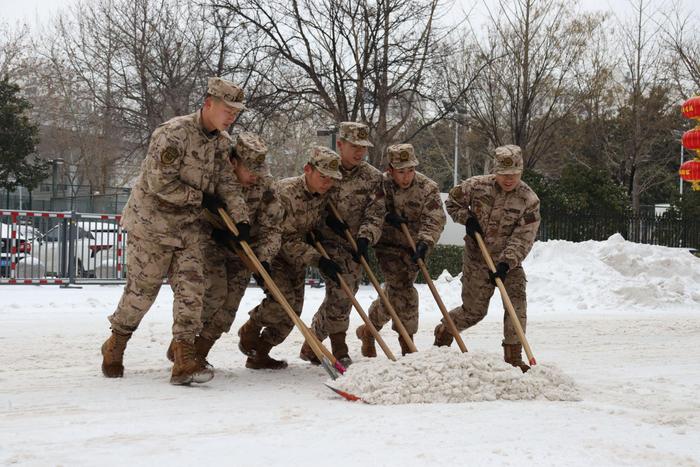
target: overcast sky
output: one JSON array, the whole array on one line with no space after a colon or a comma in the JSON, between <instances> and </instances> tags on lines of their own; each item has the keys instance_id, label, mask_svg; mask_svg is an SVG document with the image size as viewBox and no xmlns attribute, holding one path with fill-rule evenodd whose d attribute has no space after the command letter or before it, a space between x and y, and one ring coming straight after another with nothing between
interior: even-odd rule
<instances>
[{"instance_id":1,"label":"overcast sky","mask_svg":"<svg viewBox=\"0 0 700 467\"><path fill-rule=\"evenodd\" d=\"M0 0L0 21L9 23L13 25L18 21L33 25L40 21L45 21L54 13L67 5L72 4L76 0ZM629 0L580 0L580 5L583 10L590 11L611 11L622 17L629 15L632 9ZM456 0L455 10L459 12L459 7L468 9L474 5L478 5L475 9L477 17L485 11L482 0ZM662 0L649 0L650 3L657 7L670 2ZM683 4L687 6L692 4L692 0L684 0Z\"/></svg>"}]
</instances>

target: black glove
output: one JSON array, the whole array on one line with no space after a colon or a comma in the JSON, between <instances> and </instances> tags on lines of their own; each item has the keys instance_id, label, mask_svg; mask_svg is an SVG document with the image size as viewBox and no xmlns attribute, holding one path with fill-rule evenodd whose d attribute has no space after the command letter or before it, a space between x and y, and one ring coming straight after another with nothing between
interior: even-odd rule
<instances>
[{"instance_id":1,"label":"black glove","mask_svg":"<svg viewBox=\"0 0 700 467\"><path fill-rule=\"evenodd\" d=\"M425 257L429 248L428 244L423 241L419 241L416 246L416 250L412 256L412 258L413 262L418 263L418 259L425 260Z\"/></svg>"},{"instance_id":2,"label":"black glove","mask_svg":"<svg viewBox=\"0 0 700 467\"><path fill-rule=\"evenodd\" d=\"M401 224L405 224L408 222L407 219L401 216L397 213L393 211L388 211L385 217L385 221L397 229L401 229Z\"/></svg>"},{"instance_id":3,"label":"black glove","mask_svg":"<svg viewBox=\"0 0 700 467\"><path fill-rule=\"evenodd\" d=\"M220 246L225 248L230 249L230 245L229 240L233 238L228 230L213 229L211 235L213 240Z\"/></svg>"},{"instance_id":4,"label":"black glove","mask_svg":"<svg viewBox=\"0 0 700 467\"><path fill-rule=\"evenodd\" d=\"M265 289L265 285L263 277L259 274L254 272L253 277L258 286ZM265 270L268 274L269 276L271 273L271 267L268 261L261 261L261 264Z\"/></svg>"},{"instance_id":5,"label":"black glove","mask_svg":"<svg viewBox=\"0 0 700 467\"><path fill-rule=\"evenodd\" d=\"M318 241L319 242L323 241L324 238L320 231L316 229L313 229L307 233L305 237L305 239L306 243L307 243L313 247L316 247L315 243Z\"/></svg>"},{"instance_id":6,"label":"black glove","mask_svg":"<svg viewBox=\"0 0 700 467\"><path fill-rule=\"evenodd\" d=\"M360 257L364 257L366 261L368 258L368 253L369 239L362 237L358 237L356 241L357 247L357 251L353 253L353 258L355 262L360 263L361 261Z\"/></svg>"},{"instance_id":7,"label":"black glove","mask_svg":"<svg viewBox=\"0 0 700 467\"><path fill-rule=\"evenodd\" d=\"M348 229L348 225L337 218L332 214L329 214L326 218L325 222L336 234L342 237L345 235L345 231Z\"/></svg>"},{"instance_id":8,"label":"black glove","mask_svg":"<svg viewBox=\"0 0 700 467\"><path fill-rule=\"evenodd\" d=\"M321 257L318 264L318 268L321 273L327 278L339 285L339 275L342 271L339 265L333 261L324 257Z\"/></svg>"},{"instance_id":9,"label":"black glove","mask_svg":"<svg viewBox=\"0 0 700 467\"><path fill-rule=\"evenodd\" d=\"M243 241L248 242L250 241L250 232L251 228L249 223L245 222L240 222L235 224L239 234L236 236L232 234L230 235L239 243Z\"/></svg>"},{"instance_id":10,"label":"black glove","mask_svg":"<svg viewBox=\"0 0 700 467\"><path fill-rule=\"evenodd\" d=\"M493 285L497 285L495 279L498 278L504 281L507 274L510 268L508 264L504 262L499 262L496 266L496 271L494 272L489 271L490 280Z\"/></svg>"},{"instance_id":11,"label":"black glove","mask_svg":"<svg viewBox=\"0 0 700 467\"><path fill-rule=\"evenodd\" d=\"M206 209L217 215L219 207L224 207L224 205L218 197L203 191L202 202L201 206Z\"/></svg>"},{"instance_id":12,"label":"black glove","mask_svg":"<svg viewBox=\"0 0 700 467\"><path fill-rule=\"evenodd\" d=\"M475 232L478 232L483 238L484 234L478 221L475 217L470 216L465 223L466 233L468 235L476 242Z\"/></svg>"}]
</instances>

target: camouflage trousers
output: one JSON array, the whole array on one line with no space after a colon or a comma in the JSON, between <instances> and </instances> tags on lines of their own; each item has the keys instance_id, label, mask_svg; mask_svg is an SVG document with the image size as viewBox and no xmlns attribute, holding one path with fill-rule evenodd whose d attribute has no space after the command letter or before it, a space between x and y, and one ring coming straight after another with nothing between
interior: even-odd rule
<instances>
[{"instance_id":1,"label":"camouflage trousers","mask_svg":"<svg viewBox=\"0 0 700 467\"><path fill-rule=\"evenodd\" d=\"M325 298L312 320L311 327L321 341L331 334L346 332L349 326L349 317L352 307L352 302L339 285L330 280L325 280ZM346 247L333 241L324 241L323 245L331 259L338 264L343 272L342 276L352 291L356 295L362 276L362 266L353 260L352 255Z\"/></svg>"},{"instance_id":2,"label":"camouflage trousers","mask_svg":"<svg viewBox=\"0 0 700 467\"><path fill-rule=\"evenodd\" d=\"M266 291L266 296L261 303L250 312L250 320L258 326L262 328L261 339L273 346L278 345L284 341L294 327L294 323L282 306L278 303L270 293ZM303 308L306 266L295 267L277 258L271 264L271 277L296 314L300 316Z\"/></svg>"},{"instance_id":3,"label":"camouflage trousers","mask_svg":"<svg viewBox=\"0 0 700 467\"><path fill-rule=\"evenodd\" d=\"M462 294L462 306L452 309L449 313L459 331L472 327L486 316L490 300L494 292L495 286L490 282L488 269L479 249L471 239L467 238L463 259ZM504 285L523 330L526 330L527 315L526 290L526 276L523 267L519 266L509 271L504 281ZM504 309L504 317L503 344L507 345L520 343L509 315Z\"/></svg>"},{"instance_id":4,"label":"camouflage trousers","mask_svg":"<svg viewBox=\"0 0 700 467\"><path fill-rule=\"evenodd\" d=\"M177 248L142 239L130 234L127 240L127 281L116 311L108 318L112 329L123 334L134 332L156 298L163 282L163 278L167 276L170 286L174 293L173 314L174 320L172 331L175 339L193 342L201 327L202 299L204 289L202 239L202 235L193 235L185 240L183 248Z\"/></svg>"},{"instance_id":5,"label":"camouflage trousers","mask_svg":"<svg viewBox=\"0 0 700 467\"><path fill-rule=\"evenodd\" d=\"M418 265L412 261L410 252L402 248L382 246L374 249L385 281L384 289L389 300L408 333L412 335L418 331L418 294L414 286L418 271ZM369 309L369 319L378 330L392 319L390 315L386 310L380 298L377 298L371 305ZM398 332L395 323L391 328Z\"/></svg>"},{"instance_id":6,"label":"camouflage trousers","mask_svg":"<svg viewBox=\"0 0 700 467\"><path fill-rule=\"evenodd\" d=\"M210 253L205 264L205 290L203 300L202 325L201 337L211 340L217 340L224 333L228 333L233 323L242 298L250 281L251 273L245 266L239 257L212 241L208 249Z\"/></svg>"}]
</instances>

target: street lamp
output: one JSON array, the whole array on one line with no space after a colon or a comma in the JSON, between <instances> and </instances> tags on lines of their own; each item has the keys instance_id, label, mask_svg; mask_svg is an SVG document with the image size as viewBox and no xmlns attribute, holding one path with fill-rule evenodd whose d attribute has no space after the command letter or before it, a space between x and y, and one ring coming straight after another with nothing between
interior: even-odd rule
<instances>
[{"instance_id":1,"label":"street lamp","mask_svg":"<svg viewBox=\"0 0 700 467\"><path fill-rule=\"evenodd\" d=\"M336 150L336 137L338 129L336 125L331 125L326 128L317 129L316 134L318 136L331 136L330 143L330 149L334 151Z\"/></svg>"},{"instance_id":2,"label":"street lamp","mask_svg":"<svg viewBox=\"0 0 700 467\"><path fill-rule=\"evenodd\" d=\"M447 101L443 101L443 104L448 112L451 113L451 116L454 121L454 161L453 182L453 186L457 186L459 182L459 134L460 120L465 120L469 132L469 122L468 124L466 109ZM466 150L468 151L468 145ZM467 154L467 160L468 158L468 153Z\"/></svg>"}]
</instances>

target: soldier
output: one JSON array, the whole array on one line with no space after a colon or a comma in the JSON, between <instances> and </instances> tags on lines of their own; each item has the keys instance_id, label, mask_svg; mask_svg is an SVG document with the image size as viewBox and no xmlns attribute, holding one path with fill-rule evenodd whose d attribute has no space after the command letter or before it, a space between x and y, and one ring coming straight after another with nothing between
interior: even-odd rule
<instances>
[{"instance_id":1,"label":"soldier","mask_svg":"<svg viewBox=\"0 0 700 467\"><path fill-rule=\"evenodd\" d=\"M385 280L384 288L389 299L411 338L418 331L418 293L413 285L418 273L417 258L425 260L426 254L434 247L444 227L446 219L438 185L429 178L415 170L418 163L413 146L409 144L397 144L389 147L387 151L389 166L383 176L383 185L386 198L386 207L387 211L381 237L374 249ZM376 357L375 340L365 324L356 329L356 336L362 340L362 355L368 357ZM371 305L369 311L370 321L378 330L391 319L378 297ZM402 231L401 224L406 225L416 245L415 253ZM402 355L410 353L409 345L399 336ZM398 332L395 325L391 328Z\"/></svg>"},{"instance_id":2,"label":"soldier","mask_svg":"<svg viewBox=\"0 0 700 467\"><path fill-rule=\"evenodd\" d=\"M266 269L270 271L270 263L280 247L281 234L282 208L265 160L268 149L264 141L255 133L243 132L237 136L236 143L231 148L229 156L235 177L242 187L247 206L251 226L249 243L258 258ZM212 347L222 334L229 331L234 320L239 305L249 283L252 274L237 253L230 249L230 240L236 240L228 231L215 229L207 246L207 260L205 264L205 291L203 300L202 329L195 341L195 349L198 358L209 367L206 359ZM167 355L170 360L174 358L171 345Z\"/></svg>"},{"instance_id":3,"label":"soldier","mask_svg":"<svg viewBox=\"0 0 700 467\"><path fill-rule=\"evenodd\" d=\"M298 316L302 313L306 270L309 265L317 265L322 274L331 282L337 282L341 269L336 263L321 256L309 243L309 236L319 225L323 219L325 208L329 198L328 193L336 180L340 180L342 176L338 169L340 162L339 156L331 150L323 147L314 147L311 152L310 158L301 176L287 178L278 182L277 189L284 212L284 219L282 223L282 244L271 265L271 277ZM250 312L250 318L239 330L239 349L248 356L245 367L253 369L281 369L287 367L287 362L274 359L269 356L271 348L283 342L295 325L279 303L268 293L265 299Z\"/></svg>"},{"instance_id":4,"label":"soldier","mask_svg":"<svg viewBox=\"0 0 700 467\"><path fill-rule=\"evenodd\" d=\"M465 247L463 259L462 294L462 305L450 311L450 315L460 331L475 325L485 317L491 297L494 291L496 277L502 279L524 332L526 328L526 277L521 264L531 249L540 223L539 199L529 186L521 181L523 162L520 146L506 145L495 149L495 163L492 175L478 176L467 179L450 191L445 207L453 220L466 226ZM506 312L504 319L504 358L507 363L520 368L524 372L530 368L522 361L522 348L510 318ZM489 271L475 239L475 231L483 236L486 246L496 265L495 274ZM454 338L443 323L435 327L435 346L449 346Z\"/></svg>"},{"instance_id":5,"label":"soldier","mask_svg":"<svg viewBox=\"0 0 700 467\"><path fill-rule=\"evenodd\" d=\"M228 166L228 152L231 142L226 130L236 119L240 111L244 109L242 88L220 78L209 78L207 91L202 109L190 115L173 118L159 126L152 134L147 154L139 175L123 213L122 224L129 232L127 243L127 282L117 309L109 318L112 334L102 347L102 372L107 377L123 377L123 354L127 343L158 294L163 278L167 277L174 294L173 348L175 361L170 382L176 384L203 383L213 378L213 371L207 368L196 358L194 342L201 328L202 299L204 287L202 246L208 238L209 229L202 219L202 208L218 198L223 202L228 213L239 222L242 232L249 232L247 211L241 189Z\"/></svg>"},{"instance_id":6,"label":"soldier","mask_svg":"<svg viewBox=\"0 0 700 467\"><path fill-rule=\"evenodd\" d=\"M369 139L368 126L354 122L341 122L339 126L339 138L337 145L341 160L342 181L333 188L329 198L338 210L343 222L336 218L329 209L325 224L321 231L324 238L323 245L330 257L345 271L344 278L354 294L358 290L362 274L360 255L366 258L368 246L376 243L379 239L386 211L382 186L382 173L364 160L368 147L373 146ZM352 363L345 340L352 305L351 301L337 284L331 282L326 284L326 292L324 300L312 321L312 329L321 341L330 336L333 355L345 366ZM306 342L301 348L300 357L315 364L320 363ZM357 243L359 252L355 254L344 233L348 228Z\"/></svg>"}]
</instances>

